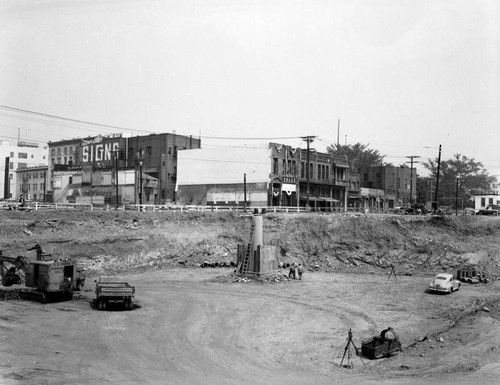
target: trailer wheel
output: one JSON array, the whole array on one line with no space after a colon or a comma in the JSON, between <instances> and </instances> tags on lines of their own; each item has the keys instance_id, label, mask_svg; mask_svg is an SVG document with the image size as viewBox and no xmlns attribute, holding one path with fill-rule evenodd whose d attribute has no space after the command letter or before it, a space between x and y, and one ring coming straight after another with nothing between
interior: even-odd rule
<instances>
[{"instance_id":1,"label":"trailer wheel","mask_svg":"<svg viewBox=\"0 0 500 385\"><path fill-rule=\"evenodd\" d=\"M96 306L97 310L102 310L102 300L100 299L97 300L97 304Z\"/></svg>"},{"instance_id":2,"label":"trailer wheel","mask_svg":"<svg viewBox=\"0 0 500 385\"><path fill-rule=\"evenodd\" d=\"M126 300L125 305L125 309L128 310L132 310L132 305L133 301L132 303L132 298L130 298Z\"/></svg>"},{"instance_id":3,"label":"trailer wheel","mask_svg":"<svg viewBox=\"0 0 500 385\"><path fill-rule=\"evenodd\" d=\"M108 306L108 304L106 300L103 300L102 303L102 310L106 310Z\"/></svg>"}]
</instances>

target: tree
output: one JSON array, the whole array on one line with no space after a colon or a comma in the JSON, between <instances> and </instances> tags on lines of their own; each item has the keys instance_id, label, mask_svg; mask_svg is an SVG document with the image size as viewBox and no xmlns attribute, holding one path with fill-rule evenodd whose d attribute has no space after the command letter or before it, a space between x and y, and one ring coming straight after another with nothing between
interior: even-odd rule
<instances>
[{"instance_id":1,"label":"tree","mask_svg":"<svg viewBox=\"0 0 500 385\"><path fill-rule=\"evenodd\" d=\"M327 147L327 152L334 155L341 156L346 156L349 167L351 170L356 171L361 167L369 167L382 164L385 155L381 155L378 150L368 149L369 144L357 143L353 145L345 145L335 144Z\"/></svg>"},{"instance_id":2,"label":"tree","mask_svg":"<svg viewBox=\"0 0 500 385\"><path fill-rule=\"evenodd\" d=\"M455 207L456 192L458 191L458 202L459 208L468 206L472 206L470 199L472 195L488 192L491 184L496 182L496 178L489 175L482 163L461 154L454 154L452 159L441 161L440 168L438 199L438 205L443 205ZM430 171L430 179L435 181L437 176L437 160L428 159L428 162L423 162L423 166ZM457 179L458 181L458 189L457 188Z\"/></svg>"}]
</instances>

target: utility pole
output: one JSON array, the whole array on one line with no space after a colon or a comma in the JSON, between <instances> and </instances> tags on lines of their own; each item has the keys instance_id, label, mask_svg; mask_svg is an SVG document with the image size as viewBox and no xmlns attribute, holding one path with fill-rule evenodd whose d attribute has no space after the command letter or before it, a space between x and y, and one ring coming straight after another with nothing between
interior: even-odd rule
<instances>
[{"instance_id":1,"label":"utility pole","mask_svg":"<svg viewBox=\"0 0 500 385\"><path fill-rule=\"evenodd\" d=\"M455 203L455 215L458 216L458 197L459 183L459 179L460 178L456 177L456 186Z\"/></svg>"},{"instance_id":2,"label":"utility pole","mask_svg":"<svg viewBox=\"0 0 500 385\"><path fill-rule=\"evenodd\" d=\"M306 193L307 199L306 204L306 208L309 208L310 192L310 185L309 187L310 179L310 143L313 142L316 137L317 136L308 136L300 138L304 141L306 141L307 145L306 162L307 162L306 167Z\"/></svg>"},{"instance_id":3,"label":"utility pole","mask_svg":"<svg viewBox=\"0 0 500 385\"><path fill-rule=\"evenodd\" d=\"M118 178L118 150L116 150L115 152L114 150L115 166L115 179L116 197L116 208L118 208L119 193L119 189L118 184L119 183Z\"/></svg>"},{"instance_id":4,"label":"utility pole","mask_svg":"<svg viewBox=\"0 0 500 385\"><path fill-rule=\"evenodd\" d=\"M441 151L441 145L439 145L438 165L437 166L436 185L435 194L435 198L433 204L433 208L434 214L436 214L438 207L438 195L439 179L440 171Z\"/></svg>"},{"instance_id":5,"label":"utility pole","mask_svg":"<svg viewBox=\"0 0 500 385\"><path fill-rule=\"evenodd\" d=\"M413 204L413 170L414 158L420 158L420 156L407 156L411 161L405 163L411 163L410 172L410 204ZM419 162L414 162L417 163Z\"/></svg>"},{"instance_id":6,"label":"utility pole","mask_svg":"<svg viewBox=\"0 0 500 385\"><path fill-rule=\"evenodd\" d=\"M247 200L246 182L246 173L244 173L244 212L246 212Z\"/></svg>"}]
</instances>

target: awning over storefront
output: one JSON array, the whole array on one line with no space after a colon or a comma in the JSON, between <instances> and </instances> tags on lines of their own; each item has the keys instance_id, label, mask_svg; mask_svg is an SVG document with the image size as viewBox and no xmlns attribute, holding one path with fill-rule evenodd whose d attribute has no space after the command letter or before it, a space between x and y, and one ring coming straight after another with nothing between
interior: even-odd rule
<instances>
[{"instance_id":1,"label":"awning over storefront","mask_svg":"<svg viewBox=\"0 0 500 385\"><path fill-rule=\"evenodd\" d=\"M341 201L331 198L322 198L320 199L326 202L332 202L337 203Z\"/></svg>"},{"instance_id":2,"label":"awning over storefront","mask_svg":"<svg viewBox=\"0 0 500 385\"><path fill-rule=\"evenodd\" d=\"M313 202L311 201L322 201L322 199L314 197L310 197L309 200L309 201ZM301 196L300 199L302 201L307 201L307 196Z\"/></svg>"}]
</instances>

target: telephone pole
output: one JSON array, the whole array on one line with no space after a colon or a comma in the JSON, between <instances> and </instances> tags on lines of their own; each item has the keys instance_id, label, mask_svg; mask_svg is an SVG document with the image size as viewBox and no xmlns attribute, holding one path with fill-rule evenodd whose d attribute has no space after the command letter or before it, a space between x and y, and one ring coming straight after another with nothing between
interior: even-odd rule
<instances>
[{"instance_id":1,"label":"telephone pole","mask_svg":"<svg viewBox=\"0 0 500 385\"><path fill-rule=\"evenodd\" d=\"M413 170L414 158L420 158L420 156L407 156L411 161L405 163L411 163L410 172L410 204L413 204ZM419 162L414 162L417 163Z\"/></svg>"},{"instance_id":2,"label":"telephone pole","mask_svg":"<svg viewBox=\"0 0 500 385\"><path fill-rule=\"evenodd\" d=\"M438 209L438 197L439 177L440 172L441 152L441 145L439 145L439 151L437 168L436 181L435 198L433 204L433 208L434 214L436 214Z\"/></svg>"},{"instance_id":3,"label":"telephone pole","mask_svg":"<svg viewBox=\"0 0 500 385\"><path fill-rule=\"evenodd\" d=\"M310 172L309 174L310 166L310 143L312 143L316 137L317 136L306 136L300 138L307 143L306 170L306 193L307 199L306 204L306 208L309 208L310 192L309 181L310 183Z\"/></svg>"}]
</instances>

